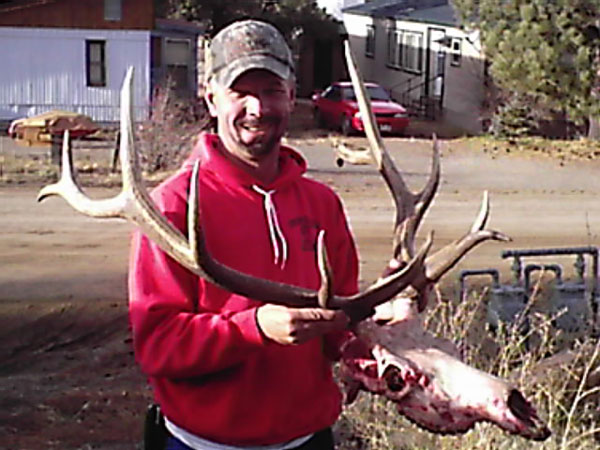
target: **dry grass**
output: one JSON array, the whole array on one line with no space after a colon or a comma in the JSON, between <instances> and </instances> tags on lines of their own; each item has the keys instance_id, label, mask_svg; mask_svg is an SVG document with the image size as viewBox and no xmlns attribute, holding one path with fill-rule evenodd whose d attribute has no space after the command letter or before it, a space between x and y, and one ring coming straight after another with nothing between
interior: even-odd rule
<instances>
[{"instance_id":1,"label":"dry grass","mask_svg":"<svg viewBox=\"0 0 600 450\"><path fill-rule=\"evenodd\" d=\"M122 180L120 166L113 167L113 163L115 135L114 131L105 131L103 140L76 140L72 141L73 162L78 179L84 187L104 187L111 188L121 186ZM0 152L0 185L11 185L34 184L42 186L58 180L60 173L60 167L52 163L50 155L50 146L32 148L18 147L14 150ZM143 177L148 186L154 186L171 174L173 168L149 171L144 169Z\"/></svg>"},{"instance_id":2,"label":"dry grass","mask_svg":"<svg viewBox=\"0 0 600 450\"><path fill-rule=\"evenodd\" d=\"M0 185L39 184L40 186L57 181L59 176L59 167L51 163L48 150L48 155L36 155L26 154L22 156L13 154L0 155ZM77 173L77 177L85 187L97 186L110 187L121 186L121 171L112 172L109 164L88 155L82 155L76 148L74 162ZM80 143L85 147L85 143ZM81 153L88 153L83 151Z\"/></svg>"},{"instance_id":3,"label":"dry grass","mask_svg":"<svg viewBox=\"0 0 600 450\"><path fill-rule=\"evenodd\" d=\"M461 436L442 436L422 431L397 414L394 405L386 400L362 393L354 404L346 408L338 426L338 433L343 441L338 446L339 450L422 449L463 450L480 449L543 449L547 450L600 449L600 342L596 336L573 340L561 335L552 326L552 317L536 311L534 307L542 290L537 288L527 308L531 331L523 335L518 332L519 323L502 327L493 334L485 328L485 292L473 292L462 302L439 302L429 311L425 323L429 330L455 342L462 352L464 361L480 369L512 381L537 408L540 416L547 422L553 433L549 439L542 443L532 442L506 433L492 424L480 423L471 431Z\"/></svg>"},{"instance_id":4,"label":"dry grass","mask_svg":"<svg viewBox=\"0 0 600 450\"><path fill-rule=\"evenodd\" d=\"M529 137L505 139L498 139L488 136L482 136L462 139L461 140L466 147L470 147L492 155L493 158L496 155L526 155L556 159L561 162L572 161L590 161L600 159L600 141L596 141L583 138L571 140L551 140L538 137Z\"/></svg>"}]
</instances>

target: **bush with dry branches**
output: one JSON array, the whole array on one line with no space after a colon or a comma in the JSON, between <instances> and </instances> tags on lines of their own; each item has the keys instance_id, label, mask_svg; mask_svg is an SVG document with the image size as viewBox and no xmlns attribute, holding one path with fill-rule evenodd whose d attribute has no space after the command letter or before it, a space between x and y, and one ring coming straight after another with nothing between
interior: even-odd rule
<instances>
[{"instance_id":1,"label":"bush with dry branches","mask_svg":"<svg viewBox=\"0 0 600 450\"><path fill-rule=\"evenodd\" d=\"M196 137L200 131L208 127L210 120L202 100L194 96L183 96L176 91L172 81L168 79L165 83L156 88L151 105L150 117L140 125L137 131L137 144L140 153L143 169L149 173L176 168L180 165L194 145Z\"/></svg>"}]
</instances>

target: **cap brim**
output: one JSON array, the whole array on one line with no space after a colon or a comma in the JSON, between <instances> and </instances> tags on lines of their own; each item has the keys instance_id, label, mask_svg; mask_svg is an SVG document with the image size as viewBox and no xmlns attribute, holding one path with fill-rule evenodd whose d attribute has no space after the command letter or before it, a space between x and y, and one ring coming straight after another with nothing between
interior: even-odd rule
<instances>
[{"instance_id":1,"label":"cap brim","mask_svg":"<svg viewBox=\"0 0 600 450\"><path fill-rule=\"evenodd\" d=\"M217 81L222 85L229 87L233 84L236 79L245 72L250 70L257 69L267 70L284 80L291 80L294 76L293 70L287 65L268 55L250 55L237 59L215 74Z\"/></svg>"}]
</instances>

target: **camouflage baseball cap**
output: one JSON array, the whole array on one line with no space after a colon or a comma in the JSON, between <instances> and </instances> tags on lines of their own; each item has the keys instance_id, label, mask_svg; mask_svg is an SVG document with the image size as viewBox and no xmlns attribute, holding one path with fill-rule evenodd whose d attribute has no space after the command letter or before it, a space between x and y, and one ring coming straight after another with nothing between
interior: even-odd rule
<instances>
[{"instance_id":1,"label":"camouflage baseball cap","mask_svg":"<svg viewBox=\"0 0 600 450\"><path fill-rule=\"evenodd\" d=\"M227 87L231 86L237 77L251 69L266 69L285 80L294 80L294 66L291 52L285 40L279 31L273 26L265 22L254 20L244 20L232 24L219 31L212 40L206 61L206 81L213 77L221 84Z\"/></svg>"}]
</instances>

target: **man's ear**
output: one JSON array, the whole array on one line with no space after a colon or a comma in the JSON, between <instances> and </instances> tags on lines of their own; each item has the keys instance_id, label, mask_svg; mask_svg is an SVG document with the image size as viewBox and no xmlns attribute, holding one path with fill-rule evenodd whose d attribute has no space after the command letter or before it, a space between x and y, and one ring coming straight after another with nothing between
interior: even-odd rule
<instances>
[{"instance_id":1,"label":"man's ear","mask_svg":"<svg viewBox=\"0 0 600 450\"><path fill-rule=\"evenodd\" d=\"M209 112L212 117L217 117L217 110L214 101L215 94L213 88L212 83L206 82L204 90L204 98Z\"/></svg>"}]
</instances>

